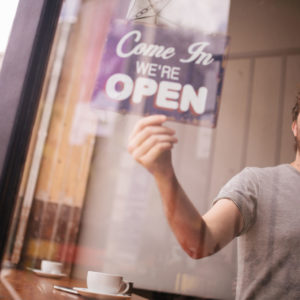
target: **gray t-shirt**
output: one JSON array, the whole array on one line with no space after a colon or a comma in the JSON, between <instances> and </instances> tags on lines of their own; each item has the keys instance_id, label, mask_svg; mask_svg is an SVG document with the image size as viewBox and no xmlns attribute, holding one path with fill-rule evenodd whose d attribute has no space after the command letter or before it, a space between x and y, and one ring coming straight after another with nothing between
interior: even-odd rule
<instances>
[{"instance_id":1,"label":"gray t-shirt","mask_svg":"<svg viewBox=\"0 0 300 300\"><path fill-rule=\"evenodd\" d=\"M238 269L236 299L240 300L249 299L268 299L272 300L283 299L300 299L300 173L288 163L274 167L264 168L246 168L240 173L231 179L221 190L214 202L224 198L230 199L237 205L244 219L244 227L238 238Z\"/></svg>"}]
</instances>

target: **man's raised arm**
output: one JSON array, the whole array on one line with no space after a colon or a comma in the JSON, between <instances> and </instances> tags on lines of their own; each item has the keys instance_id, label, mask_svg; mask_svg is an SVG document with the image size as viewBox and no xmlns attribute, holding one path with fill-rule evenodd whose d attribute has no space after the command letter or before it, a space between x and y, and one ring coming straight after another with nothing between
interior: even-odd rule
<instances>
[{"instance_id":1,"label":"man's raised arm","mask_svg":"<svg viewBox=\"0 0 300 300\"><path fill-rule=\"evenodd\" d=\"M188 198L177 179L173 168L171 156L171 150L177 141L174 131L163 124L167 119L164 115L152 115L141 119L136 125L129 139L128 150L136 161L145 167L154 177L160 192L166 216L171 227L178 241L184 250L193 258L201 258L213 254L222 248L234 238L242 229L243 222L242 217L238 208L231 200L225 199L220 200L202 217Z\"/></svg>"}]
</instances>

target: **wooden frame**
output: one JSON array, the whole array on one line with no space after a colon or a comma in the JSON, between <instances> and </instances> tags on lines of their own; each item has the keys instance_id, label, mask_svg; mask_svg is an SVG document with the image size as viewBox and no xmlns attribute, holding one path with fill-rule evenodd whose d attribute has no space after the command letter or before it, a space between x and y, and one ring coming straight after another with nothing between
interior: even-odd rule
<instances>
[{"instance_id":1,"label":"wooden frame","mask_svg":"<svg viewBox=\"0 0 300 300\"><path fill-rule=\"evenodd\" d=\"M19 185L33 125L40 97L41 91L51 47L53 40L62 3L62 0L45 0L41 1L29 0L20 0L14 23L3 64L0 76L0 137L1 141L0 152L0 260L2 260L8 236L8 230L12 217Z\"/></svg>"}]
</instances>

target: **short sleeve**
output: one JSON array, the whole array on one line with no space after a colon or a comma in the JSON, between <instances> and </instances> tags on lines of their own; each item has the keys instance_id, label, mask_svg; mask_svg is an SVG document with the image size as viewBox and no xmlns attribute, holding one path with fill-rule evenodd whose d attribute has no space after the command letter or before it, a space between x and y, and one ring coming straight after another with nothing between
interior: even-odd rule
<instances>
[{"instance_id":1,"label":"short sleeve","mask_svg":"<svg viewBox=\"0 0 300 300\"><path fill-rule=\"evenodd\" d=\"M244 221L244 225L242 230L239 235L241 235L249 230L254 223L255 223L256 217L257 201L259 189L259 182L253 168L245 168L245 169L228 181L226 185L222 188L217 196L213 202L213 206L219 199L229 199L233 201L240 211L242 215Z\"/></svg>"}]
</instances>

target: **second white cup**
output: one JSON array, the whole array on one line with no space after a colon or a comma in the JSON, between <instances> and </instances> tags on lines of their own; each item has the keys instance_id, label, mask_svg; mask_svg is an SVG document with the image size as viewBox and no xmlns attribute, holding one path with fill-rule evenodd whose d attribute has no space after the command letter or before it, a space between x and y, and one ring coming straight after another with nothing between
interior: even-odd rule
<instances>
[{"instance_id":1,"label":"second white cup","mask_svg":"<svg viewBox=\"0 0 300 300\"><path fill-rule=\"evenodd\" d=\"M128 291L130 286L129 282L124 281L122 276L106 273L90 271L88 271L87 276L87 285L88 289L99 293L110 294L124 294Z\"/></svg>"},{"instance_id":2,"label":"second white cup","mask_svg":"<svg viewBox=\"0 0 300 300\"><path fill-rule=\"evenodd\" d=\"M42 260L41 265L41 271L47 273L56 274L60 274L62 273L62 269L63 265L61 262L58 262L46 260Z\"/></svg>"}]
</instances>

